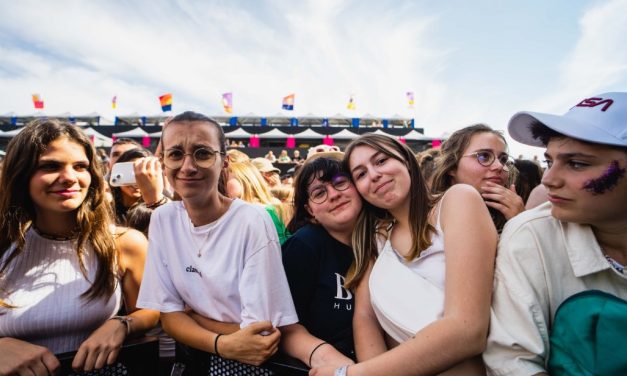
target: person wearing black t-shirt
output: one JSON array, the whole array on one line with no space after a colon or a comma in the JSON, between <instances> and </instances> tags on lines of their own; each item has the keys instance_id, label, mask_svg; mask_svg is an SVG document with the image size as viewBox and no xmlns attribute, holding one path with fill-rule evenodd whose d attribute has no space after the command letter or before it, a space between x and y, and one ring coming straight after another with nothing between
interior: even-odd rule
<instances>
[{"instance_id":1,"label":"person wearing black t-shirt","mask_svg":"<svg viewBox=\"0 0 627 376\"><path fill-rule=\"evenodd\" d=\"M298 172L294 184L294 215L288 227L294 235L283 244L283 263L300 323L281 328L284 352L299 359L311 367L352 364L355 358L352 330L354 303L353 292L344 288L344 278L353 260L352 249L350 245L352 232L362 205L362 201L350 179L342 170L340 162L341 152L318 153L308 159Z\"/></svg>"}]
</instances>

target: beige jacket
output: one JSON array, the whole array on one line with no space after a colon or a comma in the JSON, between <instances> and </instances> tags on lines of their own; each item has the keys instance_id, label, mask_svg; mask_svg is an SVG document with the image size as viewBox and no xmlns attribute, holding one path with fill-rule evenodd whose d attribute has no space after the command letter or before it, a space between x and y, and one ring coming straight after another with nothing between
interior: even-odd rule
<instances>
[{"instance_id":1,"label":"beige jacket","mask_svg":"<svg viewBox=\"0 0 627 376\"><path fill-rule=\"evenodd\" d=\"M532 375L546 370L549 354L549 336L554 315L562 302L574 294L587 290L600 290L627 300L627 280L609 265L589 226L559 221L550 215L551 204L547 203L523 213L507 223L500 238L497 255L490 330L487 347L483 357L490 375Z\"/></svg>"}]
</instances>

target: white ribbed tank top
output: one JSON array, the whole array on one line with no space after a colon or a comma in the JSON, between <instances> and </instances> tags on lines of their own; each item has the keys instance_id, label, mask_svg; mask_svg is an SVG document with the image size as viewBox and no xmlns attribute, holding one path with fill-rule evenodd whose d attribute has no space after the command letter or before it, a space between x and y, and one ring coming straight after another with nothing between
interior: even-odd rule
<instances>
[{"instance_id":1,"label":"white ribbed tank top","mask_svg":"<svg viewBox=\"0 0 627 376\"><path fill-rule=\"evenodd\" d=\"M0 296L8 303L18 307L10 309L0 308L0 336L15 338L46 347L56 354L76 350L85 339L105 321L117 312L121 303L121 290L118 282L113 295L106 301L100 298L90 301L79 297L91 286L81 272L76 251L76 240L60 241L45 239L31 229L27 232L25 247L21 255L12 261L0 282ZM97 264L91 246L87 246L84 262L89 280L94 281Z\"/></svg>"}]
</instances>

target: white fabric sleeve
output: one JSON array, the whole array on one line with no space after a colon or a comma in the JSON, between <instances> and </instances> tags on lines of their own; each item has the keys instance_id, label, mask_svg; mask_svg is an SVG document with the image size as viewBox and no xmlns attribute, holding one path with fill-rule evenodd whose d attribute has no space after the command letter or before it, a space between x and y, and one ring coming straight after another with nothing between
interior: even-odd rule
<instances>
[{"instance_id":1,"label":"white fabric sleeve","mask_svg":"<svg viewBox=\"0 0 627 376\"><path fill-rule=\"evenodd\" d=\"M159 220L158 213L154 212L149 227L149 244L143 276L137 303L138 307L157 310L161 312L176 312L184 310L184 302L172 282L166 259L164 257L164 250L160 248L164 242L159 238L163 232Z\"/></svg>"},{"instance_id":2,"label":"white fabric sleeve","mask_svg":"<svg viewBox=\"0 0 627 376\"><path fill-rule=\"evenodd\" d=\"M281 250L276 232L268 214L264 212L264 224L258 231L265 231L265 234L254 234L260 236L259 241L264 242L259 249L254 250L246 260L240 280L239 288L242 307L240 328L244 328L252 323L266 320L271 321L274 327L280 327L298 322L298 320L282 263ZM253 240L253 244L260 244Z\"/></svg>"},{"instance_id":3,"label":"white fabric sleeve","mask_svg":"<svg viewBox=\"0 0 627 376\"><path fill-rule=\"evenodd\" d=\"M499 243L497 255L490 327L487 346L483 356L489 375L532 375L546 371L545 366L548 359L549 339L548 323L549 311L549 301L546 277L537 238L530 229L522 227L512 234L504 232Z\"/></svg>"}]
</instances>

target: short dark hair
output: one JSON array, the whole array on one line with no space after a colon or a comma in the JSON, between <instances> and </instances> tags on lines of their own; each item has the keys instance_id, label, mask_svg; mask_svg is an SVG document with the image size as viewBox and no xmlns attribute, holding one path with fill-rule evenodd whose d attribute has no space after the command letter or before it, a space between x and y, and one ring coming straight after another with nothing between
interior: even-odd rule
<instances>
[{"instance_id":1,"label":"short dark hair","mask_svg":"<svg viewBox=\"0 0 627 376\"><path fill-rule=\"evenodd\" d=\"M546 147L551 139L556 138L562 138L569 137L548 127L540 121L535 120L529 126L532 136L535 140L540 140L545 147Z\"/></svg>"},{"instance_id":2,"label":"short dark hair","mask_svg":"<svg viewBox=\"0 0 627 376\"><path fill-rule=\"evenodd\" d=\"M122 137L124 138L119 138L115 140L112 144L112 146L120 145L125 144L132 144L137 146L141 146L138 142L130 138L128 138Z\"/></svg>"},{"instance_id":3,"label":"short dark hair","mask_svg":"<svg viewBox=\"0 0 627 376\"><path fill-rule=\"evenodd\" d=\"M325 157L318 157L304 164L298 171L295 176L293 185L294 187L294 215L286 227L292 234L312 220L311 216L306 208L309 198L309 193L308 188L310 183L316 178L323 182L331 182L334 177L343 172L341 162L337 160Z\"/></svg>"},{"instance_id":4,"label":"short dark hair","mask_svg":"<svg viewBox=\"0 0 627 376\"><path fill-rule=\"evenodd\" d=\"M118 159L116 163L127 162L132 161L136 159L153 156L152 155L152 153L148 150L142 147L138 147L140 148L136 148L128 150L121 154Z\"/></svg>"}]
</instances>

